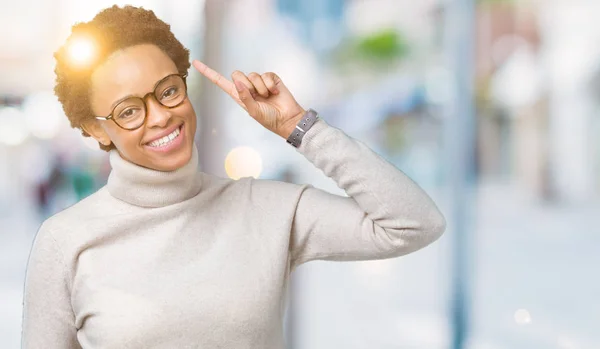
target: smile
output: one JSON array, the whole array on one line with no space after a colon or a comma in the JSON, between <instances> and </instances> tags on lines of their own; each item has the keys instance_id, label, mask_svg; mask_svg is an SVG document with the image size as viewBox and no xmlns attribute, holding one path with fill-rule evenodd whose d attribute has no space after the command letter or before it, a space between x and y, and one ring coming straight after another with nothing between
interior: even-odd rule
<instances>
[{"instance_id":1,"label":"smile","mask_svg":"<svg viewBox=\"0 0 600 349\"><path fill-rule=\"evenodd\" d=\"M174 140L178 138L181 132L181 126L174 131L170 134L152 142L148 143L148 146L155 148L165 147L166 146L172 143L173 143Z\"/></svg>"}]
</instances>

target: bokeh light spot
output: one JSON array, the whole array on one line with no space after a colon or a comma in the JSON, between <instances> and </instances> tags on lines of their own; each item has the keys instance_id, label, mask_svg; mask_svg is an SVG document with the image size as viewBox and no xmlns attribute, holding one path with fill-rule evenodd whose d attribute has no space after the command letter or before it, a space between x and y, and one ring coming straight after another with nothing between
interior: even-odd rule
<instances>
[{"instance_id":1,"label":"bokeh light spot","mask_svg":"<svg viewBox=\"0 0 600 349\"><path fill-rule=\"evenodd\" d=\"M531 323L532 319L530 314L528 310L524 309L519 309L515 312L514 316L516 323L520 325L525 325Z\"/></svg>"},{"instance_id":2,"label":"bokeh light spot","mask_svg":"<svg viewBox=\"0 0 600 349\"><path fill-rule=\"evenodd\" d=\"M225 162L225 168L227 175L231 178L236 180L245 177L251 176L255 178L258 178L262 170L262 158L258 151L250 147L244 146L233 148L226 157Z\"/></svg>"}]
</instances>

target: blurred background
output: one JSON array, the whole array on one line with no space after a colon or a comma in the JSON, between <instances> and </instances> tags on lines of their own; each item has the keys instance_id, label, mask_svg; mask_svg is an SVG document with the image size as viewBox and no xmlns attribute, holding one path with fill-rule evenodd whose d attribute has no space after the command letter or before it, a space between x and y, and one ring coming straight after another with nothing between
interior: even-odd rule
<instances>
[{"instance_id":1,"label":"blurred background","mask_svg":"<svg viewBox=\"0 0 600 349\"><path fill-rule=\"evenodd\" d=\"M332 125L363 142L418 182L436 201L448 220L448 231L439 241L423 250L395 260L363 262L310 262L295 271L286 334L291 348L465 348L482 349L545 348L568 349L600 348L600 257L600 163L600 2L596 0L444 0L175 0L171 1L59 0L0 1L0 287L0 348L20 347L23 283L31 243L42 221L104 186L110 169L107 156L94 141L71 128L54 94L53 52L66 40L73 23L90 20L98 11L114 4L130 4L154 10L193 54L227 77L234 70L278 73L303 107L316 109ZM305 183L342 195L340 188L281 139L248 117L230 98L192 69L188 81L199 124L196 137L203 171L233 178L249 176Z\"/></svg>"}]
</instances>

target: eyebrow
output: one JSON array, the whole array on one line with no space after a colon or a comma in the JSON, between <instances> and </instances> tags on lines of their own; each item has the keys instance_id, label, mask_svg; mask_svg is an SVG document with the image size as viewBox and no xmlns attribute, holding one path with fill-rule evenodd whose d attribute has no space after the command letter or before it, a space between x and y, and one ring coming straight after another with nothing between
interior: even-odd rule
<instances>
[{"instance_id":1,"label":"eyebrow","mask_svg":"<svg viewBox=\"0 0 600 349\"><path fill-rule=\"evenodd\" d=\"M111 113L117 105L126 100L132 97L138 97L142 98L142 96L132 95L134 94L130 94L124 97L123 97L116 101L111 104L111 109L110 107ZM156 82L151 92L148 93L153 93L161 82L167 77L174 74L179 74L179 72L175 72L177 73L170 73L164 76Z\"/></svg>"},{"instance_id":2,"label":"eyebrow","mask_svg":"<svg viewBox=\"0 0 600 349\"><path fill-rule=\"evenodd\" d=\"M126 100L132 97L136 97L137 96L133 95L130 94L112 103L110 108L111 112L112 113L117 105Z\"/></svg>"}]
</instances>

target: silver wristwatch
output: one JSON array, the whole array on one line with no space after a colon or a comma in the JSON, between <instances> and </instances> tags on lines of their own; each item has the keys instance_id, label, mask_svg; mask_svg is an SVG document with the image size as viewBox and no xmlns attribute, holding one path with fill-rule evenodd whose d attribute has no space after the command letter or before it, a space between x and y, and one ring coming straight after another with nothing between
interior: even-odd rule
<instances>
[{"instance_id":1,"label":"silver wristwatch","mask_svg":"<svg viewBox=\"0 0 600 349\"><path fill-rule=\"evenodd\" d=\"M296 126L294 130L290 135L286 141L288 143L297 148L300 146L302 139L305 134L314 124L318 118L318 114L314 109L309 109L303 116Z\"/></svg>"}]
</instances>

